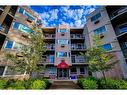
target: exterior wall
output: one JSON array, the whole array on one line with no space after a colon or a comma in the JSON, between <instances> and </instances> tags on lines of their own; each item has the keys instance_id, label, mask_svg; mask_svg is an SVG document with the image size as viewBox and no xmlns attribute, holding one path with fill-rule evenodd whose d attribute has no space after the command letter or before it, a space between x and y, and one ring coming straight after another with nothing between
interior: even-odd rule
<instances>
[{"instance_id":1,"label":"exterior wall","mask_svg":"<svg viewBox=\"0 0 127 95\"><path fill-rule=\"evenodd\" d=\"M30 9L26 6L22 6L18 7L20 6L14 6L17 7L15 14L12 15L9 11L11 10L11 8L15 7L13 6L7 6L4 10L0 16L0 24L2 24L5 20L6 18L8 21L12 20L12 21L9 26L10 26L9 29L8 33L4 35L7 37L5 38L7 39L5 39L0 52L1 59L0 60L4 60L1 58L4 58L4 51L7 50L14 54L19 53L17 50L7 49L5 49L6 42L7 40L11 40L15 42L21 44L26 45L30 42L27 41L27 37L22 36L27 34L26 33L21 31L17 29L13 29L13 24L14 22L18 22L32 29L33 27L33 23L34 21L31 23L27 21L27 18L29 18L25 16L19 13L18 14L18 9L21 7L25 9L25 11L26 11L36 18L36 22L39 18L40 19L39 15L35 13ZM1 65L5 66L5 71L4 69L3 75L4 77L8 76L12 76L10 75L6 75L6 71L8 70L9 66L13 65L10 63L11 64L7 64L3 61L1 61L0 64ZM7 18L9 15L11 19Z\"/></svg>"},{"instance_id":2,"label":"exterior wall","mask_svg":"<svg viewBox=\"0 0 127 95\"><path fill-rule=\"evenodd\" d=\"M105 25L106 27L106 32L103 33L104 37L102 39L104 43L104 44L111 43L112 47L112 50L108 51L109 52L113 53L115 57L116 58L112 60L116 61L114 60L119 60L118 64L115 65L112 70L110 70L107 72L105 72L106 76L109 77L118 78L120 79L124 77L123 68L123 67L120 63L122 62L123 64L122 59L123 61L123 56L122 56L120 47L117 38L116 40L116 36L113 28L108 15L106 9L105 11L105 7L103 7L101 8L97 10L96 10L90 14L87 18L87 24L88 32L90 40L91 47L93 44L92 38L94 34L94 30L100 27ZM100 12L101 13L101 17L97 20L99 20L99 23L95 24L94 23L93 21L92 23L90 18L97 14L98 13ZM99 78L102 77L101 73L97 72L99 73L93 74Z\"/></svg>"}]
</instances>

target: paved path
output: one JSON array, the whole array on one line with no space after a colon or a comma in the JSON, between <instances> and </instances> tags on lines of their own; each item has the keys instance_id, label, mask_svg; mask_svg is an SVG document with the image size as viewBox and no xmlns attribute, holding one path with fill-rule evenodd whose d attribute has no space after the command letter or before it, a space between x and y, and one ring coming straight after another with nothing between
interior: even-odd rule
<instances>
[{"instance_id":1,"label":"paved path","mask_svg":"<svg viewBox=\"0 0 127 95\"><path fill-rule=\"evenodd\" d=\"M64 81L60 80L62 81L54 81L51 86L50 89L80 89L78 85L77 85L72 81Z\"/></svg>"}]
</instances>

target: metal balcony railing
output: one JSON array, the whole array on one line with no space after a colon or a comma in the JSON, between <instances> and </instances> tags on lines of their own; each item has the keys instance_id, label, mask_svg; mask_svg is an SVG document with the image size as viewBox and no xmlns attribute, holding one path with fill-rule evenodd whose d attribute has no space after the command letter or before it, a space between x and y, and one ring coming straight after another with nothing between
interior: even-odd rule
<instances>
[{"instance_id":1,"label":"metal balcony railing","mask_svg":"<svg viewBox=\"0 0 127 95\"><path fill-rule=\"evenodd\" d=\"M46 44L45 46L47 50L55 50L55 44Z\"/></svg>"},{"instance_id":2,"label":"metal balcony railing","mask_svg":"<svg viewBox=\"0 0 127 95\"><path fill-rule=\"evenodd\" d=\"M44 38L47 39L55 39L55 34L44 34Z\"/></svg>"},{"instance_id":3,"label":"metal balcony railing","mask_svg":"<svg viewBox=\"0 0 127 95\"><path fill-rule=\"evenodd\" d=\"M0 6L0 10L4 10L5 8L5 6Z\"/></svg>"},{"instance_id":4,"label":"metal balcony railing","mask_svg":"<svg viewBox=\"0 0 127 95\"><path fill-rule=\"evenodd\" d=\"M125 58L127 58L127 49L123 49L122 51Z\"/></svg>"},{"instance_id":5,"label":"metal balcony railing","mask_svg":"<svg viewBox=\"0 0 127 95\"><path fill-rule=\"evenodd\" d=\"M73 39L83 39L84 37L84 35L82 34L70 34L72 40Z\"/></svg>"},{"instance_id":6,"label":"metal balcony railing","mask_svg":"<svg viewBox=\"0 0 127 95\"><path fill-rule=\"evenodd\" d=\"M45 64L49 63L50 64L54 64L55 58L54 60L54 55L50 55L46 56L41 56L43 57L43 61L41 63Z\"/></svg>"},{"instance_id":7,"label":"metal balcony railing","mask_svg":"<svg viewBox=\"0 0 127 95\"><path fill-rule=\"evenodd\" d=\"M84 50L85 48L84 44L71 44L71 49L74 50Z\"/></svg>"},{"instance_id":8,"label":"metal balcony railing","mask_svg":"<svg viewBox=\"0 0 127 95\"><path fill-rule=\"evenodd\" d=\"M0 32L6 33L7 34L9 30L8 26L4 25L1 25L0 23Z\"/></svg>"},{"instance_id":9,"label":"metal balcony railing","mask_svg":"<svg viewBox=\"0 0 127 95\"><path fill-rule=\"evenodd\" d=\"M80 55L72 55L71 57L72 63L85 63L86 61L85 57Z\"/></svg>"},{"instance_id":10,"label":"metal balcony railing","mask_svg":"<svg viewBox=\"0 0 127 95\"><path fill-rule=\"evenodd\" d=\"M112 13L110 17L112 18L110 19L114 18L114 17L124 13L127 12L127 7L123 7L119 9Z\"/></svg>"}]
</instances>

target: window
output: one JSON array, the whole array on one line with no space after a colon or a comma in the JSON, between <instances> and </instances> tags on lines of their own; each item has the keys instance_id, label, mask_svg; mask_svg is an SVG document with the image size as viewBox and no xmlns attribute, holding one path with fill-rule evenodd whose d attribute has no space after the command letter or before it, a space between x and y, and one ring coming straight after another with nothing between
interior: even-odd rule
<instances>
[{"instance_id":1,"label":"window","mask_svg":"<svg viewBox=\"0 0 127 95\"><path fill-rule=\"evenodd\" d=\"M48 59L50 63L54 63L54 55L49 55Z\"/></svg>"},{"instance_id":2,"label":"window","mask_svg":"<svg viewBox=\"0 0 127 95\"><path fill-rule=\"evenodd\" d=\"M57 57L67 57L67 52L58 52L57 55Z\"/></svg>"},{"instance_id":3,"label":"window","mask_svg":"<svg viewBox=\"0 0 127 95\"><path fill-rule=\"evenodd\" d=\"M101 17L101 13L99 13L97 14L92 17L91 16L91 21L95 21L99 18Z\"/></svg>"},{"instance_id":4,"label":"window","mask_svg":"<svg viewBox=\"0 0 127 95\"><path fill-rule=\"evenodd\" d=\"M100 34L106 32L106 27L104 26L101 27L95 30L94 31L95 34Z\"/></svg>"},{"instance_id":5,"label":"window","mask_svg":"<svg viewBox=\"0 0 127 95\"><path fill-rule=\"evenodd\" d=\"M22 14L24 13L24 9L23 8L19 8L18 12Z\"/></svg>"},{"instance_id":6,"label":"window","mask_svg":"<svg viewBox=\"0 0 127 95\"><path fill-rule=\"evenodd\" d=\"M106 44L102 46L103 49L107 51L110 50L112 50L112 45L110 44Z\"/></svg>"},{"instance_id":7,"label":"window","mask_svg":"<svg viewBox=\"0 0 127 95\"><path fill-rule=\"evenodd\" d=\"M62 32L67 32L67 29L59 29L59 32L64 33Z\"/></svg>"},{"instance_id":8,"label":"window","mask_svg":"<svg viewBox=\"0 0 127 95\"><path fill-rule=\"evenodd\" d=\"M69 41L65 39L60 39L62 40L58 40L58 44L68 44Z\"/></svg>"},{"instance_id":9,"label":"window","mask_svg":"<svg viewBox=\"0 0 127 95\"><path fill-rule=\"evenodd\" d=\"M14 22L13 27L15 29L22 30L20 31L28 33L33 32L33 30L24 25L17 22Z\"/></svg>"},{"instance_id":10,"label":"window","mask_svg":"<svg viewBox=\"0 0 127 95\"><path fill-rule=\"evenodd\" d=\"M85 70L82 66L80 69L80 73L86 72L85 71Z\"/></svg>"},{"instance_id":11,"label":"window","mask_svg":"<svg viewBox=\"0 0 127 95\"><path fill-rule=\"evenodd\" d=\"M14 42L9 40L9 41L6 42L5 48L12 49L13 45Z\"/></svg>"},{"instance_id":12,"label":"window","mask_svg":"<svg viewBox=\"0 0 127 95\"><path fill-rule=\"evenodd\" d=\"M25 16L26 16L32 20L35 20L35 17L34 17L23 9L24 8L19 8L18 12L24 15Z\"/></svg>"},{"instance_id":13,"label":"window","mask_svg":"<svg viewBox=\"0 0 127 95\"><path fill-rule=\"evenodd\" d=\"M119 32L127 32L127 22L126 24L119 26Z\"/></svg>"},{"instance_id":14,"label":"window","mask_svg":"<svg viewBox=\"0 0 127 95\"><path fill-rule=\"evenodd\" d=\"M70 72L71 71L73 73L77 73L77 71L76 67L74 68L75 67L71 68Z\"/></svg>"}]
</instances>

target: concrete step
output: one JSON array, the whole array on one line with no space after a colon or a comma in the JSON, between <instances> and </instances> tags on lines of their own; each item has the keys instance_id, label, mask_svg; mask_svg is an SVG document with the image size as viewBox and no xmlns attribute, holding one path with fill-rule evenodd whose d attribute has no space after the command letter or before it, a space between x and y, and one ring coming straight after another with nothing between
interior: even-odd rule
<instances>
[{"instance_id":1,"label":"concrete step","mask_svg":"<svg viewBox=\"0 0 127 95\"><path fill-rule=\"evenodd\" d=\"M50 89L80 89L80 87L72 81L54 81L51 86Z\"/></svg>"}]
</instances>

